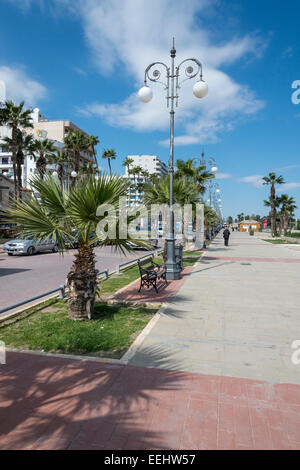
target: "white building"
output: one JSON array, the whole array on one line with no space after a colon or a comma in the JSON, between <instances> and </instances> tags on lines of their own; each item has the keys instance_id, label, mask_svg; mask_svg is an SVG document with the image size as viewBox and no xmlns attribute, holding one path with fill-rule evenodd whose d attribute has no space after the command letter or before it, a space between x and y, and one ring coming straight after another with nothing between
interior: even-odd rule
<instances>
[{"instance_id":1,"label":"white building","mask_svg":"<svg viewBox=\"0 0 300 470\"><path fill-rule=\"evenodd\" d=\"M36 140L46 138L52 141L55 150L62 150L64 146L64 139L68 133L74 130L79 130L89 135L71 122L63 120L49 121L41 114L39 109L35 108L31 114L32 119L33 129L27 129L26 132L31 133ZM0 126L0 174L2 174L9 178L13 178L13 166L11 154L3 149L3 137L11 137L11 129L6 126ZM30 179L37 172L36 167L36 161L33 156L26 155L25 158L24 165L22 165L22 181L23 187L31 189L30 186ZM94 163L94 157L91 151L82 152L80 160L82 164L85 162ZM52 165L48 165L48 170L54 170L56 166Z\"/></svg>"},{"instance_id":2,"label":"white building","mask_svg":"<svg viewBox=\"0 0 300 470\"><path fill-rule=\"evenodd\" d=\"M141 167L143 171L147 171L151 175L155 175L159 178L168 173L168 168L166 164L160 160L157 156L151 155L129 155L128 158L134 161L129 167L129 171L135 167ZM128 173L128 168L126 167L124 178L130 179L131 185L129 191L127 195L127 205L139 204L143 202L144 192L138 188L138 185L146 182L147 178L142 175L133 175Z\"/></svg>"}]
</instances>

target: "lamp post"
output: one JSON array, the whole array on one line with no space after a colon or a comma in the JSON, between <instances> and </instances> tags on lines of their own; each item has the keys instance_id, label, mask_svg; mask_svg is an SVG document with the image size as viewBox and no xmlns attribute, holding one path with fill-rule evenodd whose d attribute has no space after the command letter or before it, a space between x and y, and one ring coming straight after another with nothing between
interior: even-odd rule
<instances>
[{"instance_id":1,"label":"lamp post","mask_svg":"<svg viewBox=\"0 0 300 470\"><path fill-rule=\"evenodd\" d=\"M183 81L194 78L199 74L199 80L193 85L193 93L197 98L201 98L205 97L208 91L207 84L203 81L202 74L202 65L200 61L194 58L190 58L183 60L175 69L175 60L176 54L174 37L173 39L173 45L170 52L171 62L171 68L162 62L156 62L152 63L146 68L144 78L144 86L138 91L138 97L142 102L147 103L152 99L153 93L147 84L147 79L153 82L162 84L166 90L167 106L170 110L170 148L169 171L170 184L169 199L170 208L169 223L169 232L167 240L167 258L165 264L166 279L171 280L180 279L180 268L176 262L175 251L174 217L173 208L173 191L174 169L174 115L175 117L174 104L178 107L178 102L180 86ZM179 82L181 67L184 63L186 66L184 71L186 79ZM164 69L166 78L166 82L159 81L162 74L160 69Z\"/></svg>"}]
</instances>

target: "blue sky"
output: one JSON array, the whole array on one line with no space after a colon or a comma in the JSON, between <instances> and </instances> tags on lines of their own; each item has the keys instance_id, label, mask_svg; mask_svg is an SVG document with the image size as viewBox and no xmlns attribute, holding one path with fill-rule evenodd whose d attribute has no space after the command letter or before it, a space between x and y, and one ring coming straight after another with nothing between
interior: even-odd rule
<instances>
[{"instance_id":1,"label":"blue sky","mask_svg":"<svg viewBox=\"0 0 300 470\"><path fill-rule=\"evenodd\" d=\"M268 196L268 189L260 185L261 176L273 171L284 176L287 184L281 190L295 197L300 208L300 155L299 148L300 104L292 104L292 83L300 78L299 62L300 48L298 36L300 4L295 1L280 2L268 0L223 1L219 0L151 0L108 0L0 0L0 77L6 81L8 97L18 101L24 98L28 106L37 106L50 119L69 119L84 129L100 138L99 153L106 147L114 147L117 153L117 160L112 163L116 172L123 171L121 164L128 154L156 154L167 163L168 157L168 115L162 87L156 83L152 86L154 97L151 103L145 105L138 102L136 92L142 84L145 67L155 60L167 61L172 37L176 37L177 61L194 56L203 63L204 77L209 87L209 95L203 100L197 100L192 93L192 81L185 82L180 91L179 107L176 111L176 139L175 158L200 157L203 147L206 155L215 158L221 177L218 181L222 191L224 215L235 215L240 212L263 214L267 213L262 201ZM300 217L300 209L295 213Z\"/></svg>"}]
</instances>

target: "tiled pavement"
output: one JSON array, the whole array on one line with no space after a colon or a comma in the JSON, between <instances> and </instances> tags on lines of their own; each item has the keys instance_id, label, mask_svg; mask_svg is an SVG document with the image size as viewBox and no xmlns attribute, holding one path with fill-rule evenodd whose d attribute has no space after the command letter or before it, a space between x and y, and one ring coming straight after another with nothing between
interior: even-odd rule
<instances>
[{"instance_id":1,"label":"tiled pavement","mask_svg":"<svg viewBox=\"0 0 300 470\"><path fill-rule=\"evenodd\" d=\"M8 353L7 366L1 366L0 385L0 449L149 449L300 449L300 396L299 387L294 385L272 385L265 382L140 367L118 365L16 353Z\"/></svg>"},{"instance_id":2,"label":"tiled pavement","mask_svg":"<svg viewBox=\"0 0 300 470\"><path fill-rule=\"evenodd\" d=\"M300 366L291 365L291 340L300 339L299 320L299 263L286 263L286 259L300 259L300 253L255 240L251 241L245 235L237 234L232 237L232 244L226 251L218 239L210 248L207 255L217 259L204 258L196 267L170 303L167 311L160 319L141 345L129 366L8 352L6 365L0 365L0 449L227 449L300 449L300 385ZM281 259L280 263L268 262L272 259Z\"/></svg>"}]
</instances>

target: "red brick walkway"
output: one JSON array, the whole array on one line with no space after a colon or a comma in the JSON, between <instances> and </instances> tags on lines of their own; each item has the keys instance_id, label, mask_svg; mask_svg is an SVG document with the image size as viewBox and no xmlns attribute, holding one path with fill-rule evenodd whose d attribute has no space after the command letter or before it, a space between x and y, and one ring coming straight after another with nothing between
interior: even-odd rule
<instances>
[{"instance_id":1,"label":"red brick walkway","mask_svg":"<svg viewBox=\"0 0 300 470\"><path fill-rule=\"evenodd\" d=\"M167 285L164 281L160 281L160 284L158 286L158 292L157 294L153 288L142 288L140 294L138 291L140 284L140 280L137 281L123 291L113 297L117 300L133 301L150 302L157 302L161 303L168 302L175 296L185 281L187 277L193 268L191 267L185 267L181 275L181 279L176 281L168 281Z\"/></svg>"},{"instance_id":2,"label":"red brick walkway","mask_svg":"<svg viewBox=\"0 0 300 470\"><path fill-rule=\"evenodd\" d=\"M300 385L270 385L264 382L225 377L221 377L145 368L16 353L7 353L7 365L0 365L0 449L208 449L300 449Z\"/></svg>"},{"instance_id":3,"label":"red brick walkway","mask_svg":"<svg viewBox=\"0 0 300 470\"><path fill-rule=\"evenodd\" d=\"M270 262L289 263L300 263L300 259L290 258L273 258L243 257L218 256L205 256L205 260L221 260L236 261L240 261L245 262L243 261L252 262Z\"/></svg>"}]
</instances>

